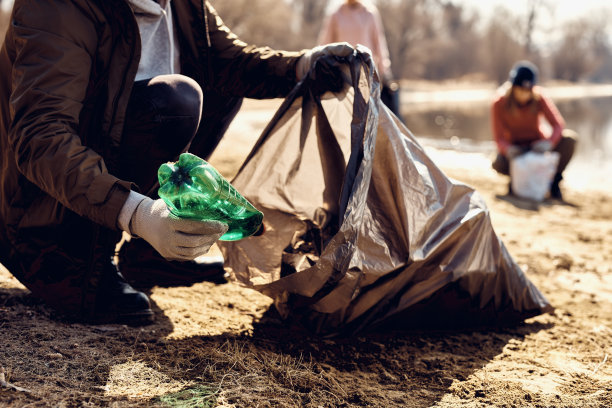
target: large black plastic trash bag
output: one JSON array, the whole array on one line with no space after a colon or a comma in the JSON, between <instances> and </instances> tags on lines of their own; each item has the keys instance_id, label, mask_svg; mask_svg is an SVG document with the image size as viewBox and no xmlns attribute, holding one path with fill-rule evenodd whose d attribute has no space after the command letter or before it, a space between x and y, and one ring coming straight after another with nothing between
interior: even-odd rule
<instances>
[{"instance_id":1,"label":"large black plastic trash bag","mask_svg":"<svg viewBox=\"0 0 612 408\"><path fill-rule=\"evenodd\" d=\"M265 234L221 245L229 271L236 280L273 298L282 317L301 323L322 334L350 333L380 325L390 325L400 328L438 326L476 326L514 323L551 310L549 303L518 267L493 229L487 208L481 197L473 188L450 179L433 163L411 133L380 101L380 84L368 54L358 52L343 61L328 59L320 61L304 80L289 95L265 130L232 183L254 205L264 213ZM343 63L347 74L347 85L341 93L319 95L316 90L317 76L324 75L330 65Z\"/></svg>"}]
</instances>

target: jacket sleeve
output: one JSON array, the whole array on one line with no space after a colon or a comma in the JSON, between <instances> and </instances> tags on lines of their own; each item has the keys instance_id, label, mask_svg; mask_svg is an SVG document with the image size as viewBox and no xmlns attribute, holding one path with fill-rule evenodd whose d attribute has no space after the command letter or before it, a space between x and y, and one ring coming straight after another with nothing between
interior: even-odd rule
<instances>
[{"instance_id":1,"label":"jacket sleeve","mask_svg":"<svg viewBox=\"0 0 612 408\"><path fill-rule=\"evenodd\" d=\"M546 119L552 127L552 131L549 139L554 147L558 144L561 139L563 128L565 127L565 123L563 118L561 114L553 102L545 95L541 95L541 99L542 111Z\"/></svg>"},{"instance_id":2,"label":"jacket sleeve","mask_svg":"<svg viewBox=\"0 0 612 408\"><path fill-rule=\"evenodd\" d=\"M372 34L376 48L376 51L380 65L378 68L383 78L388 79L392 78L391 68L391 64L388 47L381 16L378 9L374 8L372 12L373 20L373 32Z\"/></svg>"},{"instance_id":3,"label":"jacket sleeve","mask_svg":"<svg viewBox=\"0 0 612 408\"><path fill-rule=\"evenodd\" d=\"M511 145L511 139L509 130L504 126L502 118L502 111L504 102L502 97L500 97L492 104L491 109L491 118L494 140L500 153L505 155L509 146Z\"/></svg>"},{"instance_id":4,"label":"jacket sleeve","mask_svg":"<svg viewBox=\"0 0 612 408\"><path fill-rule=\"evenodd\" d=\"M78 214L110 228L115 228L118 214L129 193L130 186L108 173L103 158L93 150L84 145L77 131L79 118L88 84L92 59L97 45L97 36L94 25L68 2L60 1L22 2L17 4L13 12L13 43L15 51L10 102L11 123L8 136L8 141L19 170L26 178L63 205Z\"/></svg>"},{"instance_id":5,"label":"jacket sleeve","mask_svg":"<svg viewBox=\"0 0 612 408\"><path fill-rule=\"evenodd\" d=\"M298 59L305 53L274 50L268 47L259 47L242 42L223 22L212 6L206 1L206 13L209 40L210 44L210 62L212 66L214 86L224 93L230 95L260 99L280 97L286 96L293 88L297 82L295 69Z\"/></svg>"}]
</instances>

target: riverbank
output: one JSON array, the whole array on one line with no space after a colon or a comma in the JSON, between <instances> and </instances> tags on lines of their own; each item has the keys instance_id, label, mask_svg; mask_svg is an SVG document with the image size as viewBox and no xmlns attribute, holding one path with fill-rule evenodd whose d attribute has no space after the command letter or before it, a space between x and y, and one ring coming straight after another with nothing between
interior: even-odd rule
<instances>
[{"instance_id":1,"label":"riverbank","mask_svg":"<svg viewBox=\"0 0 612 408\"><path fill-rule=\"evenodd\" d=\"M497 92L497 84L490 82L448 81L434 83L427 81L402 81L402 111L409 127L424 146L449 152L456 151L473 154L472 160L491 161L496 152L496 147L491 138L489 107ZM567 127L576 131L579 135L577 149L572 160L565 172L565 184L577 190L593 190L604 189L612 193L612 186L608 187L610 174L612 174L612 124L609 117L609 109L612 102L612 84L572 83L560 81L550 81L543 84L544 91L557 105L565 119ZM543 124L543 127L547 133L547 124Z\"/></svg>"},{"instance_id":2,"label":"riverbank","mask_svg":"<svg viewBox=\"0 0 612 408\"><path fill-rule=\"evenodd\" d=\"M442 112L453 108L454 104L460 104L463 109L471 109L472 104L488 106L495 92L495 84L479 83L436 83L416 81L408 83L402 93L402 111L409 112L435 110ZM223 139L213 159L226 174L233 175L235 162L245 158L261 132L272 117L283 100L254 100L246 99L237 119L231 125L229 131L232 137ZM609 182L609 178L612 173L612 161L606 158L612 151L612 131L603 129L610 134L597 135L585 134L581 140L578 151L566 170L564 184L578 191L591 190L595 191L602 190L612 195L612 186ZM470 164L477 162L480 167L487 168L497 151L487 132L487 139L464 137L445 137L418 131L420 123L413 123L409 120L406 124L415 134L420 143L436 157L440 157L438 164L452 163L452 167L461 167L462 163ZM561 100L565 98L578 100L582 97L603 97L612 96L612 85L588 84L578 85L556 82L548 85L547 92L551 92ZM488 133L488 116L479 117L473 120L480 120ZM594 145L593 139L599 137L600 146ZM456 156L452 153L464 153ZM438 131L443 134L444 129Z\"/></svg>"},{"instance_id":3,"label":"riverbank","mask_svg":"<svg viewBox=\"0 0 612 408\"><path fill-rule=\"evenodd\" d=\"M435 82L418 80L401 80L401 87L402 91L401 96L402 103L408 104L412 108L424 109L449 104L479 103L488 104L493 98L498 88L498 84L491 82L477 82L452 80ZM546 91L547 95L556 100L602 97L612 96L612 84L576 83L561 81L550 81L542 84Z\"/></svg>"}]
</instances>

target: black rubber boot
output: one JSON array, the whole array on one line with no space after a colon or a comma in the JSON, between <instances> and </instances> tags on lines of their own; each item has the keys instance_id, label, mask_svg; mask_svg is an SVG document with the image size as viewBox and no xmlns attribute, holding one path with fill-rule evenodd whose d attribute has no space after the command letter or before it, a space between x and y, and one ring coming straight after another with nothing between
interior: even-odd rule
<instances>
[{"instance_id":1,"label":"black rubber boot","mask_svg":"<svg viewBox=\"0 0 612 408\"><path fill-rule=\"evenodd\" d=\"M152 322L153 315L148 298L145 294L137 291L126 282L112 263L116 243L120 237L120 233L103 228L67 210L62 224L52 227L30 228L21 230L9 249L8 269L36 296L40 298L67 318L86 323L124 323L136 325L146 324Z\"/></svg>"},{"instance_id":2,"label":"black rubber boot","mask_svg":"<svg viewBox=\"0 0 612 408\"><path fill-rule=\"evenodd\" d=\"M96 303L91 322L96 324L107 323L121 323L136 326L146 325L152 323L154 319L154 315L150 303L149 298L143 293L134 289L131 285L129 285L120 272L109 262L107 266L96 295Z\"/></svg>"},{"instance_id":3,"label":"black rubber boot","mask_svg":"<svg viewBox=\"0 0 612 408\"><path fill-rule=\"evenodd\" d=\"M550 188L550 198L559 200L563 200L563 197L559 184L563 178L561 173L556 173Z\"/></svg>"},{"instance_id":4,"label":"black rubber boot","mask_svg":"<svg viewBox=\"0 0 612 408\"><path fill-rule=\"evenodd\" d=\"M223 261L213 257L211 262L179 261L169 261L164 258L150 245L142 239L135 239L123 244L119 253L119 267L123 275L135 288L146 289L155 286L167 287L182 286L189 286L195 283L206 281L218 284L228 283Z\"/></svg>"}]
</instances>

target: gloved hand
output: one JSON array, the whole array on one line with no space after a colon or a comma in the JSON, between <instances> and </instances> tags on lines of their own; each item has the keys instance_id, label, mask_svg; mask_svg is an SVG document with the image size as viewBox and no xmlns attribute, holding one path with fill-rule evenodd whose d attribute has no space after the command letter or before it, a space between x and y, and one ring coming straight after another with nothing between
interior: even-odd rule
<instances>
[{"instance_id":1,"label":"gloved hand","mask_svg":"<svg viewBox=\"0 0 612 408\"><path fill-rule=\"evenodd\" d=\"M536 152L541 153L548 152L546 151L551 151L553 147L551 142L548 140L539 140L531 144L531 149Z\"/></svg>"},{"instance_id":2,"label":"gloved hand","mask_svg":"<svg viewBox=\"0 0 612 408\"><path fill-rule=\"evenodd\" d=\"M131 231L144 239L150 244L165 258L169 260L192 260L207 253L212 245L227 231L228 225L218 221L202 221L178 218L171 213L162 199L154 200L146 196L141 202L133 213L130 223Z\"/></svg>"},{"instance_id":3,"label":"gloved hand","mask_svg":"<svg viewBox=\"0 0 612 408\"><path fill-rule=\"evenodd\" d=\"M317 59L326 55L333 55L341 57L346 57L350 55L354 52L354 48L347 42L338 42L325 45L316 46L305 53L298 61L296 68L296 75L298 80L303 79Z\"/></svg>"},{"instance_id":4,"label":"gloved hand","mask_svg":"<svg viewBox=\"0 0 612 408\"><path fill-rule=\"evenodd\" d=\"M523 153L523 149L521 147L514 145L510 145L506 150L506 156L508 159L512 159L518 156Z\"/></svg>"}]
</instances>

